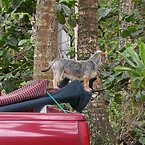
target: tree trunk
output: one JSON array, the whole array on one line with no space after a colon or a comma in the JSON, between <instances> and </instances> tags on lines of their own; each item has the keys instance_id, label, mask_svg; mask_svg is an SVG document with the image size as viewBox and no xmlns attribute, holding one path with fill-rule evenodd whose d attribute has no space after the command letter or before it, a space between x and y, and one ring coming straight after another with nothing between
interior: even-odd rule
<instances>
[{"instance_id":1,"label":"tree trunk","mask_svg":"<svg viewBox=\"0 0 145 145\"><path fill-rule=\"evenodd\" d=\"M57 43L57 22L55 16L53 6L54 8L55 0L39 0L37 2L36 11L36 15L35 34L35 41L34 60L34 71L33 78L36 79L47 79L52 80L52 72L42 73L41 70L48 66L48 62L53 60L56 56L58 52Z\"/></svg>"},{"instance_id":2,"label":"tree trunk","mask_svg":"<svg viewBox=\"0 0 145 145\"><path fill-rule=\"evenodd\" d=\"M97 31L98 27L97 20L97 9L96 0L79 0L79 14L78 31L78 41L77 56L78 54L77 59L85 59L89 57L90 55L96 51L97 43Z\"/></svg>"},{"instance_id":3,"label":"tree trunk","mask_svg":"<svg viewBox=\"0 0 145 145\"><path fill-rule=\"evenodd\" d=\"M97 43L97 32L98 28L97 19L97 8L96 1L94 0L79 0L79 14L78 33L78 42L77 55L78 59L88 59L88 57L96 51ZM93 94L93 96L91 100L87 106L87 109L88 117L90 125L91 143L93 145L113 145L115 141L112 128L109 121L107 112L107 108L104 101L103 96L104 95L101 91L99 96L96 95L98 94ZM102 87L103 87L101 79L100 82L99 86Z\"/></svg>"},{"instance_id":4,"label":"tree trunk","mask_svg":"<svg viewBox=\"0 0 145 145\"><path fill-rule=\"evenodd\" d=\"M91 100L88 104L86 108L86 111L87 117L89 120L90 131L91 137L91 145L115 145L115 138L113 130L109 121L108 113L107 112L107 107L103 98L104 98L104 93L102 92L101 91L99 95L96 94L98 93L94 93ZM100 87L102 84L102 80L100 84L99 83Z\"/></svg>"}]
</instances>

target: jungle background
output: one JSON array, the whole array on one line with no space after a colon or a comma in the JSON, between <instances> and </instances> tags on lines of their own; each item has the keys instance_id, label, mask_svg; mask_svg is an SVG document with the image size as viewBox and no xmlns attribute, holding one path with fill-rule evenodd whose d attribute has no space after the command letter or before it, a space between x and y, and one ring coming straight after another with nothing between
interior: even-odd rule
<instances>
[{"instance_id":1,"label":"jungle background","mask_svg":"<svg viewBox=\"0 0 145 145\"><path fill-rule=\"evenodd\" d=\"M4 90L8 93L25 85L30 81L34 79L52 78L52 74L41 74L42 67L47 66L47 61L54 59L61 50L58 47L56 34L58 33L57 28L58 23L60 23L71 38L71 42L66 55L70 58L75 58L76 54L78 59L86 59L89 55L94 52L96 46L107 53L109 60L108 64L101 69L101 75L103 86L103 91L101 103L97 104L100 100L94 99L88 106L84 112L88 118L90 124L91 134L91 145L111 145L115 144L128 145L136 145L145 144L145 116L144 112L145 88L145 11L145 0L101 0L93 1L81 0L78 2L74 0L37 0L0 0L0 81L2 85L0 89ZM79 18L79 16L84 14L81 10L88 4L92 8L91 15L92 19L88 19L87 15ZM90 30L93 27L91 38L87 33L84 37L80 35ZM75 37L74 29L75 29L78 24L78 38ZM78 53L75 49L75 42L77 38L78 44ZM100 113L104 115L101 116L102 122L94 114L98 115ZM91 44L87 41L94 42L88 50L87 48ZM45 7L46 3L50 6L46 11ZM90 23L84 24L81 18ZM99 108L105 111L98 113ZM81 40L86 40L82 46ZM79 7L79 11L75 12L77 7ZM49 19L47 19L47 14L49 11ZM47 43L47 47L45 50L45 43ZM94 22L94 27L90 26ZM44 18L47 22L43 22ZM40 13L41 10L45 13ZM88 7L85 11L87 12ZM96 104L101 106L96 106ZM106 115L106 120L104 119Z\"/></svg>"}]
</instances>

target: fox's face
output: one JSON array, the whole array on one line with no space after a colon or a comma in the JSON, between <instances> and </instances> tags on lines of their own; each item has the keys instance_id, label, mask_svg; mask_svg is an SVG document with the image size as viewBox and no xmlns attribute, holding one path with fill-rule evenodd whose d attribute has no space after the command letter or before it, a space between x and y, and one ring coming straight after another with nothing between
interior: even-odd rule
<instances>
[{"instance_id":1,"label":"fox's face","mask_svg":"<svg viewBox=\"0 0 145 145\"><path fill-rule=\"evenodd\" d=\"M106 53L105 52L101 52L100 55L101 60L103 64L107 64L108 62L108 57Z\"/></svg>"},{"instance_id":2,"label":"fox's face","mask_svg":"<svg viewBox=\"0 0 145 145\"><path fill-rule=\"evenodd\" d=\"M97 50L96 52L91 58L95 63L99 65L106 64L108 63L108 57L106 53L100 50Z\"/></svg>"},{"instance_id":3,"label":"fox's face","mask_svg":"<svg viewBox=\"0 0 145 145\"><path fill-rule=\"evenodd\" d=\"M99 49L98 45L96 48L96 52L99 52L99 56L102 63L103 64L108 64L109 61L108 58L107 54Z\"/></svg>"}]
</instances>

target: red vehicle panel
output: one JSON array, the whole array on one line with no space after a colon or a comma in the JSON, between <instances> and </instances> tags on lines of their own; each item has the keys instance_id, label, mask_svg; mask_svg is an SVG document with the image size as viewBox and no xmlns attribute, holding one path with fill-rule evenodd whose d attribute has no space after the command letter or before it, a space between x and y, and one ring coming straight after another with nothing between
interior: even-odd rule
<instances>
[{"instance_id":1,"label":"red vehicle panel","mask_svg":"<svg viewBox=\"0 0 145 145\"><path fill-rule=\"evenodd\" d=\"M87 124L83 115L82 114L68 113L38 113L0 113L0 145L36 145L82 145L88 145L89 139L87 127ZM79 133L82 132L83 130L83 133Z\"/></svg>"}]
</instances>

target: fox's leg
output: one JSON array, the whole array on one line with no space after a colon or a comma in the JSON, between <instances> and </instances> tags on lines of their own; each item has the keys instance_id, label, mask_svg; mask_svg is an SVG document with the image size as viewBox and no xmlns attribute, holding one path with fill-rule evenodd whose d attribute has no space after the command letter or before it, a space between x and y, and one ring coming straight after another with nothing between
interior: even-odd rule
<instances>
[{"instance_id":1,"label":"fox's leg","mask_svg":"<svg viewBox=\"0 0 145 145\"><path fill-rule=\"evenodd\" d=\"M91 89L89 87L89 79L91 79L87 76L84 76L83 78L84 82L84 86L85 90L90 92Z\"/></svg>"},{"instance_id":2,"label":"fox's leg","mask_svg":"<svg viewBox=\"0 0 145 145\"><path fill-rule=\"evenodd\" d=\"M58 87L59 76L58 75L54 75L53 78L53 88L58 88Z\"/></svg>"},{"instance_id":3,"label":"fox's leg","mask_svg":"<svg viewBox=\"0 0 145 145\"><path fill-rule=\"evenodd\" d=\"M58 88L58 83L59 81L62 77L63 73L57 70L58 71L53 71L53 88Z\"/></svg>"},{"instance_id":4,"label":"fox's leg","mask_svg":"<svg viewBox=\"0 0 145 145\"><path fill-rule=\"evenodd\" d=\"M58 88L57 85L58 81L57 83L57 78L53 78L53 88Z\"/></svg>"},{"instance_id":5,"label":"fox's leg","mask_svg":"<svg viewBox=\"0 0 145 145\"><path fill-rule=\"evenodd\" d=\"M102 81L101 79L98 75L96 79L93 83L93 90L102 89L102 85L101 87Z\"/></svg>"}]
</instances>

